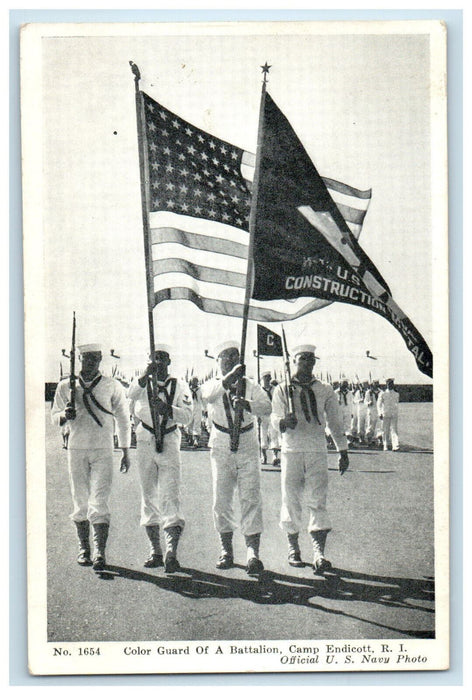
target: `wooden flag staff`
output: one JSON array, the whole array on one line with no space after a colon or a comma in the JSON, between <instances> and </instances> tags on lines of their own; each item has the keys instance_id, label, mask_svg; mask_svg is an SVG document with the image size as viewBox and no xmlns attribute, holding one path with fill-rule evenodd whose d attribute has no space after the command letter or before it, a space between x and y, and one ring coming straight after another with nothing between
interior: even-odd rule
<instances>
[{"instance_id":1,"label":"wooden flag staff","mask_svg":"<svg viewBox=\"0 0 472 700\"><path fill-rule=\"evenodd\" d=\"M143 229L146 277L149 337L150 347L150 359L154 369L147 378L150 386L151 401L149 400L157 453L162 451L163 444L159 418L156 407L158 398L157 385L157 372L155 368L156 355L153 313L154 303L154 286L152 266L152 246L149 222L149 203L150 199L149 186L149 169L146 155L147 147L147 140L146 136L144 106L142 94L139 88L139 82L141 78L138 66L134 62L128 61L134 76L139 158Z\"/></svg>"},{"instance_id":2,"label":"wooden flag staff","mask_svg":"<svg viewBox=\"0 0 472 700\"><path fill-rule=\"evenodd\" d=\"M267 66L267 62L262 66L263 78L260 106L258 132L252 195L249 219L249 238L245 296L243 310L242 329L240 351L240 364L244 366L250 300L252 295L253 279L253 254L258 192L258 186L260 170L260 150L262 144L267 75L271 66ZM231 451L234 452L238 451L241 423L242 425L243 409L238 406L235 412L235 416L231 438ZM237 398L244 398L244 380L242 377L237 384Z\"/></svg>"}]
</instances>

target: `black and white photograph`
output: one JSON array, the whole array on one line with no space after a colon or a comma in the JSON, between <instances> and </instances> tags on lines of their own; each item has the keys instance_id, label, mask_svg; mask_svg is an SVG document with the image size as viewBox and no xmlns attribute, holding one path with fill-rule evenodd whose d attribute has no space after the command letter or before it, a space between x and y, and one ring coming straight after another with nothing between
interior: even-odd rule
<instances>
[{"instance_id":1,"label":"black and white photograph","mask_svg":"<svg viewBox=\"0 0 472 700\"><path fill-rule=\"evenodd\" d=\"M406 21L27 24L21 30L21 121L24 254L28 595L28 662L31 675L55 675L444 670L449 667L449 423L446 23L432 21Z\"/></svg>"}]
</instances>

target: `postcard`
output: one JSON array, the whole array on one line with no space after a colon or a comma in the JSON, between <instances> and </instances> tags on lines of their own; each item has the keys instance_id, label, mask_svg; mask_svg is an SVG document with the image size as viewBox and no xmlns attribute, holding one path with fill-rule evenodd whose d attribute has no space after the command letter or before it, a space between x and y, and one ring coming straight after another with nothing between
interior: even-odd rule
<instances>
[{"instance_id":1,"label":"postcard","mask_svg":"<svg viewBox=\"0 0 472 700\"><path fill-rule=\"evenodd\" d=\"M447 130L446 24L439 21L278 22L27 24L21 30L21 118L24 243L29 671L34 675L402 671L444 670L449 667L449 534Z\"/></svg>"}]
</instances>

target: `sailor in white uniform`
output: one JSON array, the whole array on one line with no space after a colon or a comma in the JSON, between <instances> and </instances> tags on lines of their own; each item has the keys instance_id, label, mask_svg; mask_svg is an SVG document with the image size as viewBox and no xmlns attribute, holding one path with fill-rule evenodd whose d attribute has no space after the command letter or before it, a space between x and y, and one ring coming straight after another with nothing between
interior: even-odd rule
<instances>
[{"instance_id":1,"label":"sailor in white uniform","mask_svg":"<svg viewBox=\"0 0 472 700\"><path fill-rule=\"evenodd\" d=\"M109 499L111 494L115 422L119 445L122 449L121 472L127 472L129 468L130 422L128 406L122 385L113 378L103 376L99 370L102 357L101 345L95 343L78 346L81 366L75 393L75 408L71 405L70 378L62 380L57 387L51 414L53 424L62 427L68 424L70 428L67 453L70 483L73 505L73 511L70 517L75 523L79 540L79 551L77 562L83 566L93 565L94 570L102 570L106 566L105 551L109 531L110 517ZM93 530L94 552L92 561L90 545L90 523Z\"/></svg>"},{"instance_id":2,"label":"sailor in white uniform","mask_svg":"<svg viewBox=\"0 0 472 700\"><path fill-rule=\"evenodd\" d=\"M267 450L271 449L273 453L273 466L280 466L280 460L278 456L280 449L280 437L278 432L273 426L269 416L264 416L259 419L260 423L260 445L262 457L261 464L267 464ZM272 383L270 370L267 370L262 373L261 378L262 379L261 386L271 401L275 387Z\"/></svg>"},{"instance_id":3,"label":"sailor in white uniform","mask_svg":"<svg viewBox=\"0 0 472 700\"><path fill-rule=\"evenodd\" d=\"M389 377L386 381L386 389L379 394L377 407L379 416L383 422L382 432L383 446L383 450L387 452L389 443L391 440L391 446L393 451L399 451L398 424L398 417L399 395L394 386L394 379Z\"/></svg>"},{"instance_id":4,"label":"sailor in white uniform","mask_svg":"<svg viewBox=\"0 0 472 700\"><path fill-rule=\"evenodd\" d=\"M187 384L170 376L168 370L171 360L171 348L164 344L156 344L155 349L155 366L151 363L147 368L145 373L130 385L128 393L129 399L134 402L134 414L140 420L136 430L137 456L141 495L141 517L140 524L145 527L151 546L150 553L143 565L149 569L164 565L166 573L173 573L181 568L177 558L177 547L185 522L181 508L180 488L181 484L181 468L180 453L181 435L178 425L186 426L191 419L192 411L191 401ZM157 373L157 400L155 404L159 427L157 444L150 406L153 401L150 375ZM160 525L164 530L166 550L164 559L160 542Z\"/></svg>"},{"instance_id":5,"label":"sailor in white uniform","mask_svg":"<svg viewBox=\"0 0 472 700\"><path fill-rule=\"evenodd\" d=\"M274 426L280 429L282 441L281 477L282 499L280 526L288 535L288 563L296 567L303 566L298 540L302 524L302 500L304 495L309 514L308 531L312 539L314 572L320 574L331 567L331 563L324 556L327 535L332 528L327 508L328 469L325 430L327 424L339 454L339 470L342 475L348 467L347 440L344 432L340 407L331 385L322 383L313 377L312 372L316 361L314 345L305 344L292 349L296 372L289 387L286 382L277 387L273 398L271 419ZM292 412L289 398L292 394L294 411Z\"/></svg>"},{"instance_id":6,"label":"sailor in white uniform","mask_svg":"<svg viewBox=\"0 0 472 700\"><path fill-rule=\"evenodd\" d=\"M192 445L195 449L199 447L202 429L203 409L203 404L201 390L199 383L198 377L192 377L189 384L189 389L192 402L192 417L187 429L189 435L191 435L192 441Z\"/></svg>"},{"instance_id":7,"label":"sailor in white uniform","mask_svg":"<svg viewBox=\"0 0 472 700\"><path fill-rule=\"evenodd\" d=\"M357 435L361 444L365 442L366 435L367 405L365 399L366 393L368 389L368 381L364 380L358 387L354 394L353 403L354 401L354 409L357 419L356 423L357 425Z\"/></svg>"},{"instance_id":8,"label":"sailor in white uniform","mask_svg":"<svg viewBox=\"0 0 472 700\"><path fill-rule=\"evenodd\" d=\"M367 391L366 390L365 401L367 414L366 419L366 440L369 445L373 444L376 440L377 436L376 432L378 420L378 415L377 402L380 391L379 390L378 381L374 381Z\"/></svg>"},{"instance_id":9,"label":"sailor in white uniform","mask_svg":"<svg viewBox=\"0 0 472 700\"><path fill-rule=\"evenodd\" d=\"M344 431L349 440L351 433L351 428L354 409L352 391L350 391L348 381L343 379L339 387L334 391L339 405L343 422Z\"/></svg>"},{"instance_id":10,"label":"sailor in white uniform","mask_svg":"<svg viewBox=\"0 0 472 700\"><path fill-rule=\"evenodd\" d=\"M237 526L233 505L236 489L238 493L241 515L241 529L247 548L247 574L258 575L264 568L259 556L260 538L263 528L260 483L259 450L256 425L256 418L271 414L271 402L260 386L244 375L245 367L239 363L239 352L237 341L226 341L215 349L220 375L202 385L202 396L207 409L211 427L209 444L213 483L213 516L215 528L219 534L221 545L221 554L216 568L227 569L234 565L233 544L233 533ZM243 410L237 451L230 442L236 411ZM238 380L242 380L242 396L238 398L237 389Z\"/></svg>"}]
</instances>

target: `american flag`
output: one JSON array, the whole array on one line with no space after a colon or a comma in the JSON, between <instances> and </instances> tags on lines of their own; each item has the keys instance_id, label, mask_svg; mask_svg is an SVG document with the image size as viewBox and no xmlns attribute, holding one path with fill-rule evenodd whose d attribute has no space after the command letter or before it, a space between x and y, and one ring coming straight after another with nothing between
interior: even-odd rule
<instances>
[{"instance_id":1,"label":"american flag","mask_svg":"<svg viewBox=\"0 0 472 700\"><path fill-rule=\"evenodd\" d=\"M249 236L248 227L255 156L190 124L155 101L142 92L145 120L145 167L148 186L148 212L152 249L152 265L154 285L154 305L169 300L189 300L206 312L242 317L246 279ZM291 320L332 303L321 299L300 298L295 300L259 301L250 303L249 316L250 320L271 322ZM371 196L371 190L362 191L325 177L324 182L354 235L358 239Z\"/></svg>"}]
</instances>

